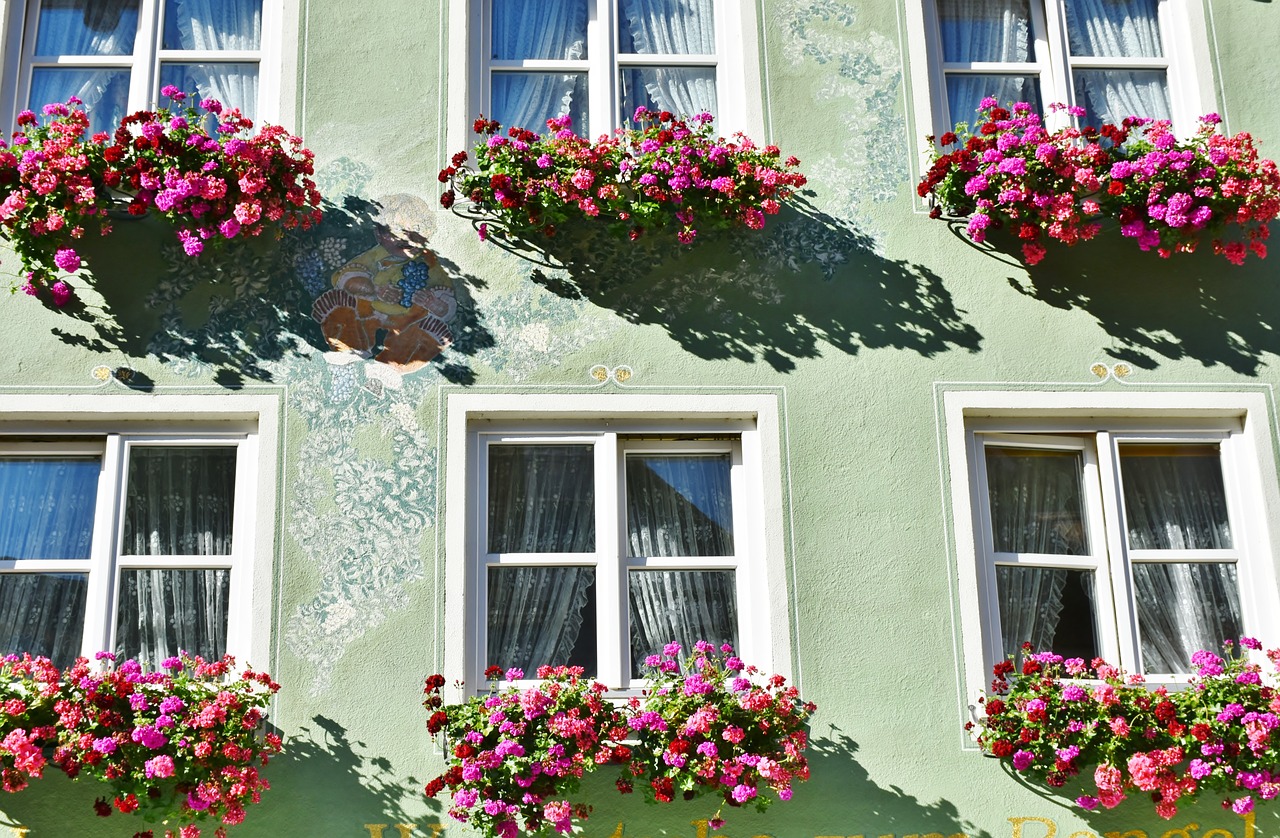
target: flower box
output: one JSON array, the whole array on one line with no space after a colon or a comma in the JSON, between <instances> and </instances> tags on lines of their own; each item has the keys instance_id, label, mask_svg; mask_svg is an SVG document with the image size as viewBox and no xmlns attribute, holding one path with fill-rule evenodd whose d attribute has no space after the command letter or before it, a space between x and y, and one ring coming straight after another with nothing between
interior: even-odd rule
<instances>
[{"instance_id":1,"label":"flower box","mask_svg":"<svg viewBox=\"0 0 1280 838\"><path fill-rule=\"evenodd\" d=\"M583 220L631 242L665 232L681 244L693 244L702 230L758 229L807 183L794 156L783 160L777 146L760 147L740 133L728 140L714 135L711 115L702 113L686 121L666 112L652 112L642 107L633 115L637 128L620 129L593 142L572 132L568 116L548 121L545 135L514 126L503 134L499 123L479 117L472 126L480 141L472 156L466 151L457 152L438 178L447 188L440 201L446 209L460 200L470 202L465 211L477 222L481 240L496 232L532 243L558 235L567 223Z\"/></svg>"},{"instance_id":2,"label":"flower box","mask_svg":"<svg viewBox=\"0 0 1280 838\"><path fill-rule=\"evenodd\" d=\"M966 234L977 243L984 242L991 228L1005 227L1020 242L1023 262L1034 266L1046 256L1046 239L1072 245L1095 238L1109 219L1143 251L1155 250L1163 257L1195 250L1204 238L1210 239L1213 251L1238 265L1251 253L1264 259L1270 223L1280 212L1280 171L1274 161L1261 158L1248 133L1226 138L1215 130L1221 119L1214 113L1201 118L1199 131L1189 140L1177 140L1169 122L1128 117L1122 124L1048 131L1026 102L1003 108L991 97L983 100L977 129L969 134L962 124L942 136L932 164L916 191L933 202L931 216L967 218ZM1078 108L1068 108L1072 115L1084 115Z\"/></svg>"},{"instance_id":3,"label":"flower box","mask_svg":"<svg viewBox=\"0 0 1280 838\"><path fill-rule=\"evenodd\" d=\"M171 221L185 253L191 257L222 241L241 240L296 227L307 228L320 220L320 196L312 180L312 156L299 139L278 126L266 126L254 134L252 122L213 99L184 105L187 96L170 85L161 92L174 106L125 116L114 132L87 136L89 121L79 99L43 107L44 123L30 110L18 115L19 130L8 147L0 142L0 235L10 243L22 262L22 290L31 295L47 294L57 306L65 305L73 291L59 276L77 272L85 266L77 246L85 237L111 234L114 217L156 215Z\"/></svg>"}]
</instances>

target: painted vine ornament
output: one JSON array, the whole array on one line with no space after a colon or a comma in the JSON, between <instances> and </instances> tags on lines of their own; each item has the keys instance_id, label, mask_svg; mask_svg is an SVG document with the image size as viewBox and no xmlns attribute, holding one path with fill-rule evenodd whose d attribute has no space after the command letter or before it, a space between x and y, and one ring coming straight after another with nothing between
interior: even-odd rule
<instances>
[{"instance_id":1,"label":"painted vine ornament","mask_svg":"<svg viewBox=\"0 0 1280 838\"><path fill-rule=\"evenodd\" d=\"M1190 659L1196 672L1185 689L1147 688L1141 675L1128 675L1098 658L1088 663L1024 647L1020 667L1007 660L995 666L992 694L981 699L984 715L976 740L985 752L1007 762L1020 777L1058 789L1076 775L1084 774L1096 787L1074 801L1083 809L1115 808L1131 796L1154 801L1156 813L1167 820L1176 814L1179 803L1203 796L1220 798L1223 806L1242 816L1280 795L1280 692L1263 678L1259 641L1245 636L1238 647L1227 641L1223 655L1201 650ZM1275 670L1280 672L1280 649L1265 652Z\"/></svg>"},{"instance_id":2,"label":"painted vine ornament","mask_svg":"<svg viewBox=\"0 0 1280 838\"><path fill-rule=\"evenodd\" d=\"M548 120L546 134L510 126L504 135L500 123L480 117L472 125L480 140L472 156L460 150L438 177L447 186L440 203L450 209L459 199L472 202L468 213L481 220L478 229L483 241L495 227L509 236L535 242L553 236L568 221L586 221L603 226L618 237L635 241L666 231L683 244L693 244L701 230L758 229L807 183L795 156L783 159L776 145L759 146L740 133L727 140L714 134L711 114L702 113L687 120L641 107L634 113L635 128L620 128L594 142L571 131L569 116Z\"/></svg>"},{"instance_id":3,"label":"painted vine ornament","mask_svg":"<svg viewBox=\"0 0 1280 838\"><path fill-rule=\"evenodd\" d=\"M1104 220L1115 220L1123 236L1133 239L1142 251L1156 250L1162 257L1196 250L1203 240L1234 265L1242 264L1250 253L1265 259L1270 222L1280 215L1280 171L1274 161L1260 157L1249 133L1228 137L1216 132L1220 119L1215 113L1201 117L1198 131L1189 140L1178 140L1168 121L1126 117L1121 125L1047 130L1026 102L1002 107L991 97L982 100L977 127L971 135L962 124L939 138L932 165L918 187L918 194L934 202L930 217L967 217L966 233L974 242L985 242L989 229L1004 227L1021 242L1022 259L1033 266L1046 256L1045 240L1054 240L1070 246L1097 237ZM1081 108L1065 108L1072 116L1083 116Z\"/></svg>"},{"instance_id":4,"label":"painted vine ornament","mask_svg":"<svg viewBox=\"0 0 1280 838\"><path fill-rule=\"evenodd\" d=\"M790 800L792 782L808 778L806 725L816 706L801 699L797 689L777 674L767 679L734 655L732 648L699 641L683 669L676 663L681 647L673 643L644 662L650 673L649 689L620 707L605 699L606 686L583 677L582 667L541 667L536 686L497 688L459 704L446 705L441 694L446 679L437 674L427 678L425 688L429 732L444 738L447 769L425 787L427 796L450 794L450 816L494 837L568 832L590 813L590 807L574 798L585 775L606 764L621 766L615 787L625 795L641 784L650 803L664 803L710 795L721 801L709 824L719 829L723 807L752 806L762 811L775 799ZM487 679L516 681L525 677L522 671L489 667Z\"/></svg>"},{"instance_id":5,"label":"painted vine ornament","mask_svg":"<svg viewBox=\"0 0 1280 838\"><path fill-rule=\"evenodd\" d=\"M11 144L0 143L0 236L8 241L22 262L21 290L35 296L45 290L59 307L72 297L71 286L60 277L85 268L77 243L90 235L110 235L113 227L109 213L124 198L129 216L159 215L172 222L184 252L192 257L219 243L318 224L321 198L313 180L313 156L299 138L272 124L254 133L252 120L212 99L187 102L187 95L171 85L161 90L172 106L126 116L113 133L89 134L89 119L79 99L43 106L43 120L31 111L22 111Z\"/></svg>"},{"instance_id":6,"label":"painted vine ornament","mask_svg":"<svg viewBox=\"0 0 1280 838\"><path fill-rule=\"evenodd\" d=\"M101 652L99 669L83 658L62 672L46 658L9 656L0 663L0 785L9 793L26 789L30 778L40 778L50 763L71 778L88 777L107 783L112 794L93 803L98 816L134 812L151 822L163 822L167 838L199 838L202 822L217 822L213 835L225 838L224 826L243 822L248 804L257 803L269 784L259 771L283 748L277 734L260 732L267 706L279 687L267 674L245 669L237 678L232 657L210 662L188 654L166 660L159 671L148 672L134 659L114 665L115 655ZM136 832L135 838L154 838L153 830Z\"/></svg>"}]
</instances>

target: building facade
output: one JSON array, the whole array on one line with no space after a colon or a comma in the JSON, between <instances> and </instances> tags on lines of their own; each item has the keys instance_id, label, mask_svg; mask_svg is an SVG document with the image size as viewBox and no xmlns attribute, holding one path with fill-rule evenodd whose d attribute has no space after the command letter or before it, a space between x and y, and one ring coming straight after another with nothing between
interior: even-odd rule
<instances>
[{"instance_id":1,"label":"building facade","mask_svg":"<svg viewBox=\"0 0 1280 838\"><path fill-rule=\"evenodd\" d=\"M169 229L129 220L91 255L93 275L71 280L81 303L61 310L20 294L0 298L0 463L37 462L40 476L9 485L13 517L39 516L35 495L83 508L74 561L35 552L0 561L4 652L36 646L57 658L110 647L159 656L176 647L232 652L282 683L270 716L286 747L266 773L273 787L232 834L372 837L468 834L421 787L444 766L420 705L425 674L478 683L488 663L580 662L617 689L631 685L643 646L708 635L797 683L813 702L811 779L766 813L729 812L726 836L1255 837L1280 827L1271 808L1241 818L1207 798L1163 822L1142 802L1091 814L1024 785L979 751L964 728L996 662L1022 638L1170 678L1204 639L1242 632L1280 646L1277 369L1280 299L1273 260L1234 266L1205 251L1164 260L1111 230L1028 269L998 247L976 247L915 196L932 135L967 117L983 95L1080 105L1092 119L1145 112L1188 132L1209 111L1279 155L1280 11L1259 0L526 0L342 3L335 0L3 0L2 117L76 93L105 124L154 100L163 84L200 90L301 134L315 154L325 221L273 243L187 260ZM563 112L600 134L642 104L679 112L714 111L721 132L740 130L801 159L809 194L756 233L683 247L560 237L549 253L512 252L439 203L438 171L471 142L475 114L531 124ZM130 835L144 824L93 815L94 786L51 775L0 802L13 835ZM650 807L604 780L591 789L586 836L706 836L705 801Z\"/></svg>"}]
</instances>

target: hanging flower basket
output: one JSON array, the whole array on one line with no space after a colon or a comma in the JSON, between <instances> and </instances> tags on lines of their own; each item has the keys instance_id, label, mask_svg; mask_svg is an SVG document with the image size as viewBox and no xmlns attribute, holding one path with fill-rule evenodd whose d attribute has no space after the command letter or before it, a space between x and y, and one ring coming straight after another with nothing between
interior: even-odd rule
<instances>
[{"instance_id":1,"label":"hanging flower basket","mask_svg":"<svg viewBox=\"0 0 1280 838\"><path fill-rule=\"evenodd\" d=\"M1046 130L1025 102L1002 108L991 97L983 100L977 129L970 135L963 124L939 138L932 165L916 191L933 202L931 217L967 217L966 234L976 243L984 242L991 228L1004 227L1020 241L1023 261L1032 266L1046 257L1045 239L1072 245L1097 237L1104 220L1115 220L1123 236L1134 239L1141 251L1155 250L1163 257L1194 251L1203 239L1211 240L1213 251L1239 266L1250 252L1264 259L1270 222L1280 214L1280 171L1274 161L1260 158L1249 133L1227 137L1215 132L1220 119L1215 113L1201 118L1199 131L1188 141L1177 140L1168 122L1127 117L1120 126L1105 124L1100 128ZM1066 108L1074 116L1084 115L1079 108Z\"/></svg>"},{"instance_id":2,"label":"hanging flower basket","mask_svg":"<svg viewBox=\"0 0 1280 838\"><path fill-rule=\"evenodd\" d=\"M465 151L457 152L438 178L447 188L440 201L446 209L460 199L471 202L466 212L476 220L482 241L493 231L533 242L557 235L566 223L584 222L633 241L665 231L682 244L692 244L701 230L757 229L807 182L794 156L783 160L777 146L760 147L740 133L728 140L714 135L711 114L700 114L686 121L666 112L653 112L641 107L633 115L638 128L620 129L593 142L572 132L568 116L548 121L545 135L512 126L503 136L499 123L479 117L472 126L480 141L472 157Z\"/></svg>"},{"instance_id":3,"label":"hanging flower basket","mask_svg":"<svg viewBox=\"0 0 1280 838\"><path fill-rule=\"evenodd\" d=\"M994 667L993 694L980 700L985 714L976 739L984 751L1006 762L1019 777L1054 789L1063 787L1073 775L1090 773L1096 789L1075 799L1086 810L1117 807L1132 794L1135 799L1154 800L1157 814L1167 819L1176 815L1178 803L1202 796L1221 798L1223 806L1243 815L1280 794L1280 693L1265 681L1260 665L1249 661L1249 653L1261 650L1259 641L1242 637L1239 649L1226 642L1225 657L1206 651L1196 652L1191 661L1197 672L1185 690L1148 689L1141 676L1128 675L1099 659L1090 663L1049 653L1036 653L1026 643L1020 669L1008 660ZM1280 667L1280 650L1270 650L1265 656Z\"/></svg>"},{"instance_id":4,"label":"hanging flower basket","mask_svg":"<svg viewBox=\"0 0 1280 838\"><path fill-rule=\"evenodd\" d=\"M798 690L776 675L766 679L724 648L700 640L682 672L677 662L678 643L646 661L650 688L621 708L604 697L606 686L583 678L581 667L543 667L538 670L539 685L493 691L456 705L445 705L440 694L446 679L434 674L426 680L427 730L444 736L447 770L425 786L428 797L450 793L450 816L491 836L513 838L519 833L567 832L590 812L586 805L573 799L584 775L605 764L617 764L623 768L614 785L624 795L643 783L650 800L664 803L711 794L721 801L709 822L713 829L722 825L721 807L753 806L762 811L775 798L790 800L792 781L808 779L806 725L816 706L800 699ZM520 680L523 672L490 667L486 678Z\"/></svg>"},{"instance_id":5,"label":"hanging flower basket","mask_svg":"<svg viewBox=\"0 0 1280 838\"><path fill-rule=\"evenodd\" d=\"M110 235L116 217L155 215L170 220L187 256L198 256L206 246L319 223L321 198L312 179L312 153L282 127L267 125L255 134L251 120L211 99L184 105L187 95L169 85L161 91L174 107L134 113L124 118L113 133L88 134L89 119L78 99L43 107L44 122L29 110L18 115L19 130L7 147L0 141L0 236L9 242L22 262L21 289L30 294L48 293L56 305L64 305L72 295L71 287L59 276L78 272L84 265L76 243L88 236Z\"/></svg>"},{"instance_id":6,"label":"hanging flower basket","mask_svg":"<svg viewBox=\"0 0 1280 838\"><path fill-rule=\"evenodd\" d=\"M258 770L282 750L279 736L261 731L267 706L279 687L267 674L246 670L236 679L232 657L210 662L188 655L164 661L161 671L147 673L135 659L114 665L114 655L104 652L97 655L109 668L98 671L84 657L62 673L45 658L9 656L0 666L0 783L8 793L26 789L29 778L40 778L50 761L70 778L91 777L109 784L112 794L93 803L98 816L137 812L146 820L178 825L164 832L173 838L199 838L201 821L231 825L244 821L246 805L259 802L261 792L270 787ZM221 824L213 832L220 838L226 834Z\"/></svg>"}]
</instances>

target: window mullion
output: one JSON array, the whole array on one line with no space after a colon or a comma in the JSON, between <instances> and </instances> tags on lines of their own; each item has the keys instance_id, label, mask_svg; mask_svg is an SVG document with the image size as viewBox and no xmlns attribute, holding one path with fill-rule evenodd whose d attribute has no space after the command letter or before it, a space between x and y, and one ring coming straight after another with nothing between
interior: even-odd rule
<instances>
[{"instance_id":1,"label":"window mullion","mask_svg":"<svg viewBox=\"0 0 1280 838\"><path fill-rule=\"evenodd\" d=\"M623 686L626 682L630 632L627 622L626 578L621 559L626 553L624 541L625 493L623 483L625 475L624 454L616 433L610 432L602 435L595 448L596 490L596 516L597 678L608 686Z\"/></svg>"},{"instance_id":2,"label":"window mullion","mask_svg":"<svg viewBox=\"0 0 1280 838\"><path fill-rule=\"evenodd\" d=\"M133 65L130 82L129 111L135 111L151 107L156 104L155 80L158 72L158 50L162 31L160 0L141 0L138 19L138 30L135 40Z\"/></svg>"},{"instance_id":3,"label":"window mullion","mask_svg":"<svg viewBox=\"0 0 1280 838\"><path fill-rule=\"evenodd\" d=\"M1038 3L1031 3L1033 25L1036 30L1036 42L1037 60L1041 68L1041 102L1046 111L1045 122L1050 129L1063 127L1070 118L1065 112L1052 112L1047 110L1048 105L1054 103L1071 104L1073 99L1069 57L1069 42L1066 31L1065 11L1062 0L1046 0L1043 7Z\"/></svg>"},{"instance_id":4,"label":"window mullion","mask_svg":"<svg viewBox=\"0 0 1280 838\"><path fill-rule=\"evenodd\" d=\"M1102 657L1113 660L1129 671L1139 671L1138 634L1131 575L1128 566L1126 542L1126 527L1123 508L1121 478L1118 465L1118 452L1114 436L1108 432L1099 432L1097 436L1097 471L1102 513L1105 519L1105 540L1109 571L1106 575L1112 589L1111 596L1105 599L1099 594L1100 630L1115 628L1102 638ZM1103 608L1111 608L1111 615L1101 613Z\"/></svg>"},{"instance_id":5,"label":"window mullion","mask_svg":"<svg viewBox=\"0 0 1280 838\"><path fill-rule=\"evenodd\" d=\"M91 658L96 651L109 650L114 640L115 593L117 585L116 557L119 549L119 536L125 486L125 448L123 439L118 433L107 436L95 507L82 654Z\"/></svg>"},{"instance_id":6,"label":"window mullion","mask_svg":"<svg viewBox=\"0 0 1280 838\"><path fill-rule=\"evenodd\" d=\"M617 84L616 52L617 48L617 29L616 0L593 0L588 22L588 114L589 126L588 135L592 137L611 132L618 123L615 89Z\"/></svg>"}]
</instances>

